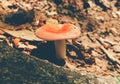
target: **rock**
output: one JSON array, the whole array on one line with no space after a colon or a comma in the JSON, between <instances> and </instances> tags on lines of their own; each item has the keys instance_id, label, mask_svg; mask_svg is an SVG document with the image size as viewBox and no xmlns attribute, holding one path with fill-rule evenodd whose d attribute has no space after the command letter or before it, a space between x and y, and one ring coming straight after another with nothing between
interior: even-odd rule
<instances>
[{"instance_id":1,"label":"rock","mask_svg":"<svg viewBox=\"0 0 120 84\"><path fill-rule=\"evenodd\" d=\"M36 84L102 84L117 84L113 77L101 77L89 75L90 74L83 75L79 72L71 71L62 67L58 66L55 65L49 62L38 58L33 56L28 56L24 54L23 54L16 50L6 45L5 43L1 42L0 43L0 76L0 83L3 84Z\"/></svg>"}]
</instances>

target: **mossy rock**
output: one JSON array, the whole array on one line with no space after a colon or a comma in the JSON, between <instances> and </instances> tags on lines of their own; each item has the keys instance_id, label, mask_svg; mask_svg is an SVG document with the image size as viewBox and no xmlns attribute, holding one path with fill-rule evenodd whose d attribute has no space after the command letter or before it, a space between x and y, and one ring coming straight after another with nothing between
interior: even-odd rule
<instances>
[{"instance_id":1,"label":"mossy rock","mask_svg":"<svg viewBox=\"0 0 120 84\"><path fill-rule=\"evenodd\" d=\"M87 75L81 75L79 72L71 71L60 66L55 65L49 62L38 58L33 56L29 56L22 53L6 45L5 43L1 42L0 43L0 84L118 84L114 81L111 83L107 82L110 80L101 80L103 79L95 76Z\"/></svg>"}]
</instances>

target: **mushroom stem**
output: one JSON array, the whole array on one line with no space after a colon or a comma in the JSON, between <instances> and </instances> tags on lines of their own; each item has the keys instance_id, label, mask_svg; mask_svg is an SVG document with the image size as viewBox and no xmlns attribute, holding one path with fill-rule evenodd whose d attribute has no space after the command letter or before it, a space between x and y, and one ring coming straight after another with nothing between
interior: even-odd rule
<instances>
[{"instance_id":1,"label":"mushroom stem","mask_svg":"<svg viewBox=\"0 0 120 84\"><path fill-rule=\"evenodd\" d=\"M53 42L55 43L55 45L56 55L58 59L65 59L66 57L66 45L65 40L57 40Z\"/></svg>"}]
</instances>

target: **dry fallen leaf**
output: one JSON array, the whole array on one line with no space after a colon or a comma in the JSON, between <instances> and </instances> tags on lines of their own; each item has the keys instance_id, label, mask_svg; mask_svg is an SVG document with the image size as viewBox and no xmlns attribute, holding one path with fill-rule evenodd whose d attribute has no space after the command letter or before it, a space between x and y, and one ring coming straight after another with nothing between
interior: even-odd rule
<instances>
[{"instance_id":1,"label":"dry fallen leaf","mask_svg":"<svg viewBox=\"0 0 120 84\"><path fill-rule=\"evenodd\" d=\"M49 17L46 21L46 24L58 24L58 20L50 18Z\"/></svg>"},{"instance_id":2,"label":"dry fallen leaf","mask_svg":"<svg viewBox=\"0 0 120 84\"><path fill-rule=\"evenodd\" d=\"M120 45L114 45L113 47L113 51L117 53L120 53Z\"/></svg>"},{"instance_id":3,"label":"dry fallen leaf","mask_svg":"<svg viewBox=\"0 0 120 84\"><path fill-rule=\"evenodd\" d=\"M17 47L19 46L18 43L20 42L21 38L16 38L12 40L16 48Z\"/></svg>"},{"instance_id":4,"label":"dry fallen leaf","mask_svg":"<svg viewBox=\"0 0 120 84\"><path fill-rule=\"evenodd\" d=\"M34 45L28 44L30 45L26 45L22 42L19 42L18 45L19 45L18 48L22 48L28 50L36 49L37 47Z\"/></svg>"},{"instance_id":5,"label":"dry fallen leaf","mask_svg":"<svg viewBox=\"0 0 120 84\"><path fill-rule=\"evenodd\" d=\"M0 31L0 35L3 35L5 32L1 30Z\"/></svg>"},{"instance_id":6,"label":"dry fallen leaf","mask_svg":"<svg viewBox=\"0 0 120 84\"><path fill-rule=\"evenodd\" d=\"M7 38L3 35L0 35L0 41L2 41Z\"/></svg>"},{"instance_id":7,"label":"dry fallen leaf","mask_svg":"<svg viewBox=\"0 0 120 84\"><path fill-rule=\"evenodd\" d=\"M106 67L108 63L106 60L103 60L96 58L95 59L96 66L97 64L101 69L106 70L108 68Z\"/></svg>"},{"instance_id":8,"label":"dry fallen leaf","mask_svg":"<svg viewBox=\"0 0 120 84\"><path fill-rule=\"evenodd\" d=\"M0 22L0 28L1 30L8 29L12 29L13 27L13 26L5 23L1 21Z\"/></svg>"},{"instance_id":9,"label":"dry fallen leaf","mask_svg":"<svg viewBox=\"0 0 120 84\"><path fill-rule=\"evenodd\" d=\"M4 30L5 32L15 37L18 37L26 40L35 41L42 41L44 40L40 39L37 37L36 36L33 31L25 30L14 31L8 30Z\"/></svg>"},{"instance_id":10,"label":"dry fallen leaf","mask_svg":"<svg viewBox=\"0 0 120 84\"><path fill-rule=\"evenodd\" d=\"M59 18L59 22L62 23L70 23L75 24L75 20L72 18L68 16L63 16Z\"/></svg>"},{"instance_id":11,"label":"dry fallen leaf","mask_svg":"<svg viewBox=\"0 0 120 84\"><path fill-rule=\"evenodd\" d=\"M50 11L52 12L46 11L47 15L51 16L56 15L57 15L57 12L55 11Z\"/></svg>"}]
</instances>

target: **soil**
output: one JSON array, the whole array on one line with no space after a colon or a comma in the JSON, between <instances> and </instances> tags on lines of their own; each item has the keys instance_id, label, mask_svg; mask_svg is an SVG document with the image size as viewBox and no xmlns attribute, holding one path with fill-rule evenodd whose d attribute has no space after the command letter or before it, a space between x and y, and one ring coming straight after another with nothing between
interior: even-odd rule
<instances>
[{"instance_id":1,"label":"soil","mask_svg":"<svg viewBox=\"0 0 120 84\"><path fill-rule=\"evenodd\" d=\"M29 1L27 0L19 2L17 2L17 0L10 1L8 0L0 1L2 2L10 2L5 5L2 3L0 3L1 8L0 11L0 18L1 22L0 27L1 32L0 30L1 39L7 41L8 45L13 45L12 47L16 48L17 49L30 55L36 56L37 57L41 59L44 59L56 64L57 65L68 68L72 70L78 71L82 71L96 75L106 76L111 75L109 76L114 76L113 73L115 73L119 78L120 76L120 40L119 35L120 35L119 31L120 23L119 24L120 18L120 1L118 0L97 0L93 1L89 0L51 0L42 0L38 1L38 0L34 1L34 0ZM33 32L38 28L45 24L49 24L47 23L59 23L61 24L66 23L70 23L75 25L79 28L81 33L80 37L71 41L72 40L67 40L67 58L66 60L69 66L66 66L64 60L58 60L54 58L55 57L55 53L54 46L53 42L46 42L42 40L38 41L37 37L34 41L32 38L34 36L29 36L30 40L27 38L21 36L22 39L17 42L24 44L24 42L28 42L30 47L28 49L28 45L25 47L17 47L13 40L17 37L18 38L17 34L15 32L19 30L29 30ZM12 34L7 30L15 31ZM52 56L53 58L49 58ZM20 19L23 18L23 20Z\"/></svg>"}]
</instances>

